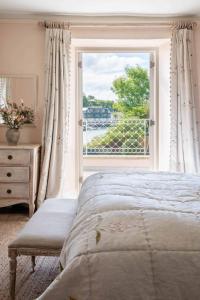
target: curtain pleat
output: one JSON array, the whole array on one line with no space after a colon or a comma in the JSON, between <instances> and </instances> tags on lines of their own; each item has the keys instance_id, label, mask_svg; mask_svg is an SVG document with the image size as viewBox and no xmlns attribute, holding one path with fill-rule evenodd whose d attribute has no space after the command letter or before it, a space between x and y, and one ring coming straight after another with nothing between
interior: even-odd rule
<instances>
[{"instance_id":1,"label":"curtain pleat","mask_svg":"<svg viewBox=\"0 0 200 300\"><path fill-rule=\"evenodd\" d=\"M172 171L196 173L200 173L200 152L198 130L198 126L196 102L197 100L194 93L193 63L193 26L186 27L180 26L181 27L174 28L172 36L171 61L171 123L170 156L170 167Z\"/></svg>"},{"instance_id":2,"label":"curtain pleat","mask_svg":"<svg viewBox=\"0 0 200 300\"><path fill-rule=\"evenodd\" d=\"M63 183L63 167L65 163L67 147L67 136L69 99L69 69L70 33L68 30L60 28L46 28L46 41L45 45L46 51L46 67L45 104L42 151L42 162L39 187L37 203L38 207L46 198L59 197Z\"/></svg>"}]
</instances>

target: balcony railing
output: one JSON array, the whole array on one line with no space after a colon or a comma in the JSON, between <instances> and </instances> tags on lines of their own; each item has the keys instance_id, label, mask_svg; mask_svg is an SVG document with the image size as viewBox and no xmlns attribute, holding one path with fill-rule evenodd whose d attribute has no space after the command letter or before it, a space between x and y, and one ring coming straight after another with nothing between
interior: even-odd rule
<instances>
[{"instance_id":1,"label":"balcony railing","mask_svg":"<svg viewBox=\"0 0 200 300\"><path fill-rule=\"evenodd\" d=\"M150 119L137 119L129 118L127 119L120 119L116 120L106 119L85 119L83 122L83 154L86 155L149 155L149 129Z\"/></svg>"}]
</instances>

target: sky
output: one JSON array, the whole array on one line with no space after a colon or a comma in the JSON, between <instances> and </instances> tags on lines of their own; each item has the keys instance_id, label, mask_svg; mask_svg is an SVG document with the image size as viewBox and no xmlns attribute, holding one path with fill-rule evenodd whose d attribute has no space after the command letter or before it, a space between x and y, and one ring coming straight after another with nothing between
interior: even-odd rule
<instances>
[{"instance_id":1,"label":"sky","mask_svg":"<svg viewBox=\"0 0 200 300\"><path fill-rule=\"evenodd\" d=\"M103 100L115 100L115 94L111 90L112 82L120 76L124 75L124 71L126 66L134 66L138 65L147 69L149 69L149 53L83 53L83 93L88 96L89 95L93 95L96 99Z\"/></svg>"}]
</instances>

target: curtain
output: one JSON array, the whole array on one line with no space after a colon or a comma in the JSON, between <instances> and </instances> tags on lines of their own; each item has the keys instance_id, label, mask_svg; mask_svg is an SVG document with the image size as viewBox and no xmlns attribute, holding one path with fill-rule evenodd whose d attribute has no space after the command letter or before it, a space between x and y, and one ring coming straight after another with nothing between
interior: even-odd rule
<instances>
[{"instance_id":1,"label":"curtain","mask_svg":"<svg viewBox=\"0 0 200 300\"><path fill-rule=\"evenodd\" d=\"M64 171L67 147L69 104L69 71L70 65L69 61L70 41L70 32L66 29L53 24L50 28L46 28L46 43L45 47L46 51L46 63L45 102L44 122L43 131L42 154L42 161L40 179L37 203L38 206L47 198L60 196L63 184L63 173Z\"/></svg>"},{"instance_id":2,"label":"curtain","mask_svg":"<svg viewBox=\"0 0 200 300\"><path fill-rule=\"evenodd\" d=\"M1 77L0 80L0 106L6 106L7 102L8 99L9 101L10 95L10 78Z\"/></svg>"},{"instance_id":3,"label":"curtain","mask_svg":"<svg viewBox=\"0 0 200 300\"><path fill-rule=\"evenodd\" d=\"M197 115L197 100L195 96L194 70L194 65L193 50L194 46L193 41L193 32L194 24L179 24L173 28L171 54L171 126L170 149L170 167L172 171L195 173L200 172L200 162L199 139Z\"/></svg>"},{"instance_id":4,"label":"curtain","mask_svg":"<svg viewBox=\"0 0 200 300\"><path fill-rule=\"evenodd\" d=\"M1 77L0 80L0 107L5 107L7 105L7 101L10 100L10 78ZM2 123L4 122L2 116L0 116L0 124L4 124Z\"/></svg>"}]
</instances>

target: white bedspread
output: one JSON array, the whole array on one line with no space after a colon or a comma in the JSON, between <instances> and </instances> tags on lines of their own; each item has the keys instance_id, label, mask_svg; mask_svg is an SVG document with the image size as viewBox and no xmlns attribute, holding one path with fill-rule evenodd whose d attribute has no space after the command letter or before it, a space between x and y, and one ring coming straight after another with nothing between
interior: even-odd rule
<instances>
[{"instance_id":1,"label":"white bedspread","mask_svg":"<svg viewBox=\"0 0 200 300\"><path fill-rule=\"evenodd\" d=\"M200 300L200 176L177 174L144 172L132 173L126 173L101 173L93 175L86 180L80 192L78 209L71 233L64 246L61 257L61 262L64 269L62 272L39 299L46 300L174 300Z\"/></svg>"}]
</instances>

